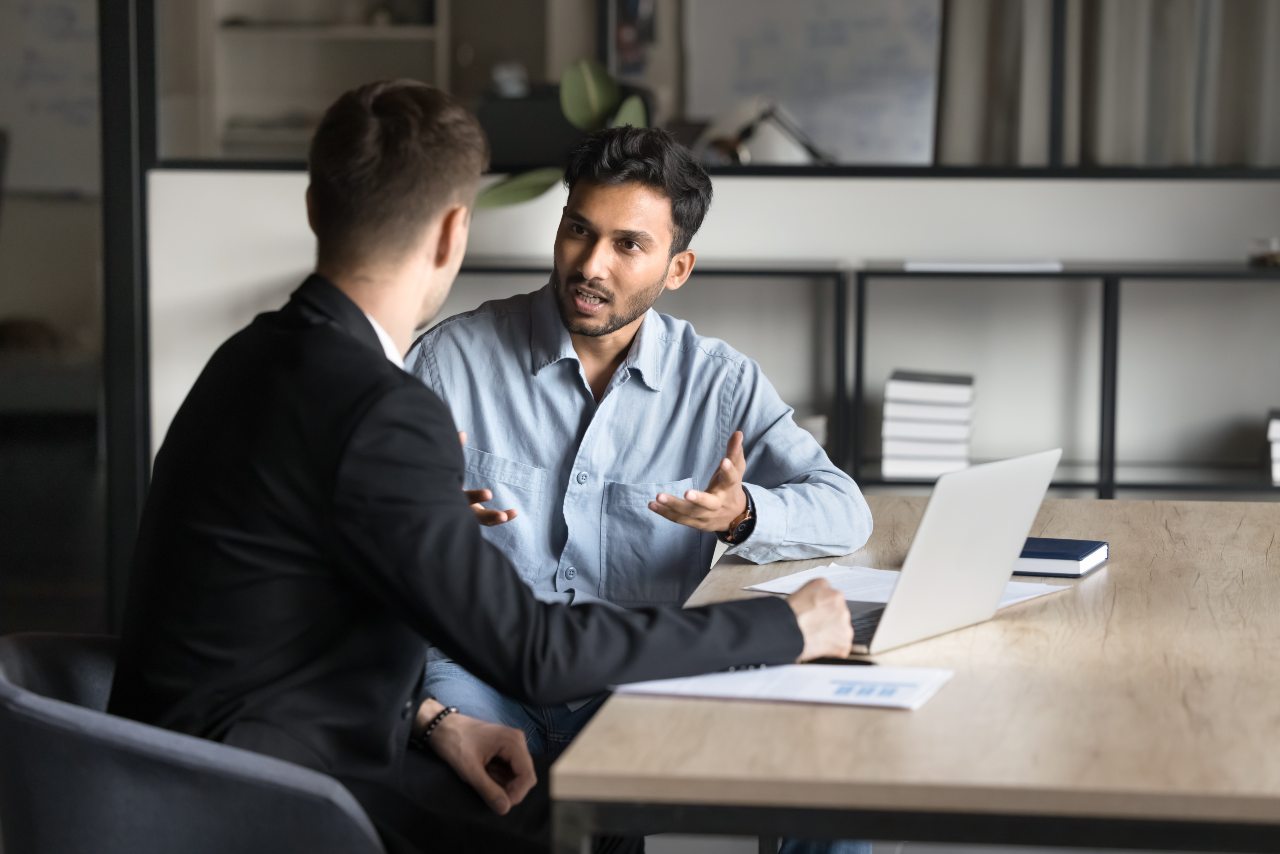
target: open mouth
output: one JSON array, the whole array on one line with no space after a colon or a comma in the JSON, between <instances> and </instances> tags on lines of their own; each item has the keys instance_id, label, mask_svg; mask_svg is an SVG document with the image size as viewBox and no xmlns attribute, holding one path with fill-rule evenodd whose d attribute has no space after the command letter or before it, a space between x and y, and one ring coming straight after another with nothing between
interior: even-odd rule
<instances>
[{"instance_id":1,"label":"open mouth","mask_svg":"<svg viewBox=\"0 0 1280 854\"><path fill-rule=\"evenodd\" d=\"M602 311L608 300L602 296L588 289L579 286L570 288L574 299L575 307L579 313L590 316L594 316Z\"/></svg>"}]
</instances>

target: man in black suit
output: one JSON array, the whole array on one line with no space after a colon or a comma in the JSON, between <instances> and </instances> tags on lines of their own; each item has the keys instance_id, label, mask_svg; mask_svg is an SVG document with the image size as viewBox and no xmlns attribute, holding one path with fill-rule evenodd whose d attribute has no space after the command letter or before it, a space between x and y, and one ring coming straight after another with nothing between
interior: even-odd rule
<instances>
[{"instance_id":1,"label":"man in black suit","mask_svg":"<svg viewBox=\"0 0 1280 854\"><path fill-rule=\"evenodd\" d=\"M443 850L537 850L546 844L548 801L520 732L455 713L419 693L427 639L501 691L533 703L550 703L586 696L620 682L692 674L748 663L780 663L847 652L853 638L843 599L826 584L814 584L785 601L769 598L688 610L661 608L627 611L597 605L572 608L538 602L503 556L484 541L462 486L463 462L455 426L443 402L401 369L414 329L438 311L461 264L477 182L487 163L486 143L472 116L435 89L409 81L375 83L346 93L328 110L311 144L307 209L318 244L317 267L282 310L261 315L217 350L178 411L158 456L138 540L111 712L300 763L343 779L368 810L392 847Z\"/></svg>"}]
</instances>

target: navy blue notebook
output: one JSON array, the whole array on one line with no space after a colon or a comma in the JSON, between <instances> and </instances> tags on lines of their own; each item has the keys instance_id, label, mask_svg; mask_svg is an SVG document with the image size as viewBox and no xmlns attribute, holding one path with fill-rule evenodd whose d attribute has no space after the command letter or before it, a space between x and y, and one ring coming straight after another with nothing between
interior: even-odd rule
<instances>
[{"instance_id":1,"label":"navy blue notebook","mask_svg":"<svg viewBox=\"0 0 1280 854\"><path fill-rule=\"evenodd\" d=\"M1028 537L1022 553L1016 562L1013 575L1026 575L1062 577L1080 577L1103 565L1109 558L1109 545L1102 541Z\"/></svg>"}]
</instances>

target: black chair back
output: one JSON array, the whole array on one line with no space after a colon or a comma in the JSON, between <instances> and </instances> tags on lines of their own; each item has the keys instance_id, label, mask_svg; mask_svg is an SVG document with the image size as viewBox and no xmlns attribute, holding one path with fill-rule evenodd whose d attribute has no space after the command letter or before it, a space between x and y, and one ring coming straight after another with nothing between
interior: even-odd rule
<instances>
[{"instance_id":1,"label":"black chair back","mask_svg":"<svg viewBox=\"0 0 1280 854\"><path fill-rule=\"evenodd\" d=\"M0 827L4 854L68 854L91 851L107 854L160 851L206 854L306 851L310 854L386 854L366 814L347 790L334 779L290 763L106 714L116 643L112 637L22 634L0 637Z\"/></svg>"}]
</instances>

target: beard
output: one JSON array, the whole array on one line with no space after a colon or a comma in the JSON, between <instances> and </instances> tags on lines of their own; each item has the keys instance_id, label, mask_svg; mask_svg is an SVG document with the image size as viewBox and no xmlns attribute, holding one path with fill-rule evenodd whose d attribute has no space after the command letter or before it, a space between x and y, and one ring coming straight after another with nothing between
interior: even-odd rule
<instances>
[{"instance_id":1,"label":"beard","mask_svg":"<svg viewBox=\"0 0 1280 854\"><path fill-rule=\"evenodd\" d=\"M557 268L553 270L556 302L563 324L571 334L593 337L599 337L611 334L635 321L651 308L663 291L670 264L653 285L634 294L619 304L615 293L594 280L588 281L579 274L563 276ZM575 289L581 285L604 297L606 307L600 316L589 318L580 316L575 306Z\"/></svg>"}]
</instances>

